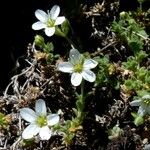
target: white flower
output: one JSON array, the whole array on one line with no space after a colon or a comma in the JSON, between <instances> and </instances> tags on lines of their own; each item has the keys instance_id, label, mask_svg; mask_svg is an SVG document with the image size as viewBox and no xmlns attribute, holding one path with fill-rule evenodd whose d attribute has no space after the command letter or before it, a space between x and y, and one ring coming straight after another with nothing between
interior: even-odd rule
<instances>
[{"instance_id":1,"label":"white flower","mask_svg":"<svg viewBox=\"0 0 150 150\"><path fill-rule=\"evenodd\" d=\"M50 138L53 133L51 129L48 127L50 127L58 123L59 121L59 115L57 114L51 114L47 116L46 107L44 100L40 99L36 101L35 108L35 113L32 109L28 108L23 108L20 110L20 114L22 118L30 123L30 125L26 127L22 134L23 139L30 139L32 138L39 133L39 135L42 140L46 140L50 139Z\"/></svg>"},{"instance_id":2,"label":"white flower","mask_svg":"<svg viewBox=\"0 0 150 150\"><path fill-rule=\"evenodd\" d=\"M71 81L72 85L77 86L81 85L82 79L83 78L88 81L90 82L94 82L96 78L96 76L90 69L94 68L96 67L98 63L95 60L91 59L84 59L83 55L80 54L78 50L74 49L71 49L70 51L69 58L70 56L69 62L63 62L58 64L58 70L63 71L61 72L72 73L71 77Z\"/></svg>"},{"instance_id":3,"label":"white flower","mask_svg":"<svg viewBox=\"0 0 150 150\"><path fill-rule=\"evenodd\" d=\"M139 106L138 113L140 116L145 116L143 115L149 114L150 116L150 95L145 95L140 99L135 100L130 103L131 106Z\"/></svg>"},{"instance_id":4,"label":"white flower","mask_svg":"<svg viewBox=\"0 0 150 150\"><path fill-rule=\"evenodd\" d=\"M147 144L145 145L143 150L150 150L150 144Z\"/></svg>"},{"instance_id":5,"label":"white flower","mask_svg":"<svg viewBox=\"0 0 150 150\"><path fill-rule=\"evenodd\" d=\"M64 16L58 17L58 16L60 12L60 7L58 5L54 5L50 11L47 12L49 13L46 13L43 11L39 9L35 11L35 15L36 17L39 21L34 23L32 26L32 29L36 30L45 29L45 34L48 36L52 36L55 32L55 26L62 24L65 20L65 17Z\"/></svg>"}]
</instances>

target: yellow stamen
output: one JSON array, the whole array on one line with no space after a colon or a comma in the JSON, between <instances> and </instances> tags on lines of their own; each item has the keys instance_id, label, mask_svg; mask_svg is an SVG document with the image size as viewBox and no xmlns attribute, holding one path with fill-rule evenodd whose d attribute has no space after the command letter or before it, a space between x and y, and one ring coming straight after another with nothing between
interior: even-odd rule
<instances>
[{"instance_id":1,"label":"yellow stamen","mask_svg":"<svg viewBox=\"0 0 150 150\"><path fill-rule=\"evenodd\" d=\"M37 124L41 127L42 127L47 125L47 119L45 115L42 115L38 117L37 120Z\"/></svg>"}]
</instances>

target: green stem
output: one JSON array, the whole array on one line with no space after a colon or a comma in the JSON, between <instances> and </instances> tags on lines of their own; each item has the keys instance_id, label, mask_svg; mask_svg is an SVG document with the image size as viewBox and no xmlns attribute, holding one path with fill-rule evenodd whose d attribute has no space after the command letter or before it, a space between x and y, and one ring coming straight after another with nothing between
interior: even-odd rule
<instances>
[{"instance_id":1,"label":"green stem","mask_svg":"<svg viewBox=\"0 0 150 150\"><path fill-rule=\"evenodd\" d=\"M140 10L142 10L142 2L140 2Z\"/></svg>"},{"instance_id":2,"label":"green stem","mask_svg":"<svg viewBox=\"0 0 150 150\"><path fill-rule=\"evenodd\" d=\"M77 117L80 123L82 123L82 122L84 118L84 113L85 103L84 90L84 79L81 84L81 95L79 96L81 96L78 101L79 101L80 104L78 109L77 107L78 110L78 114Z\"/></svg>"},{"instance_id":3,"label":"green stem","mask_svg":"<svg viewBox=\"0 0 150 150\"><path fill-rule=\"evenodd\" d=\"M66 35L65 38L71 46L73 48L75 48L76 47L72 40L70 40Z\"/></svg>"},{"instance_id":4,"label":"green stem","mask_svg":"<svg viewBox=\"0 0 150 150\"><path fill-rule=\"evenodd\" d=\"M82 102L84 102L84 79L81 84L81 92Z\"/></svg>"},{"instance_id":5,"label":"green stem","mask_svg":"<svg viewBox=\"0 0 150 150\"><path fill-rule=\"evenodd\" d=\"M68 36L64 34L61 30L62 29L56 28L56 30L55 34L57 35L65 38L71 46L73 48L75 48L76 47L72 40L71 39L67 37Z\"/></svg>"}]
</instances>

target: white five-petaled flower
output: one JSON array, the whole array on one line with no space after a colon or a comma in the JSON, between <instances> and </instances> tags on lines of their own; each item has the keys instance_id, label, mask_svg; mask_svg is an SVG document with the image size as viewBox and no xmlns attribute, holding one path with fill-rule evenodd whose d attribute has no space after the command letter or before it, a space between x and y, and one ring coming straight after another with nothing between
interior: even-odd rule
<instances>
[{"instance_id":1,"label":"white five-petaled flower","mask_svg":"<svg viewBox=\"0 0 150 150\"><path fill-rule=\"evenodd\" d=\"M51 10L46 13L43 11L39 9L35 11L35 15L36 17L39 21L34 23L32 26L32 29L36 30L45 29L45 34L48 36L52 36L55 32L55 26L62 24L65 20L65 17L63 16L58 17L58 16L60 12L60 7L58 5L54 5Z\"/></svg>"},{"instance_id":2,"label":"white five-petaled flower","mask_svg":"<svg viewBox=\"0 0 150 150\"><path fill-rule=\"evenodd\" d=\"M145 116L143 115L149 114L150 116L150 95L145 95L140 99L135 100L130 103L131 106L139 106L138 113L140 116Z\"/></svg>"},{"instance_id":3,"label":"white five-petaled flower","mask_svg":"<svg viewBox=\"0 0 150 150\"><path fill-rule=\"evenodd\" d=\"M39 133L41 140L49 140L53 133L50 127L58 123L59 121L59 115L57 114L51 114L47 116L46 105L45 106L45 101L41 99L40 99L36 101L35 108L35 113L32 109L28 108L23 108L20 110L20 114L23 119L30 123L30 125L26 127L22 134L23 139L30 139L32 138Z\"/></svg>"},{"instance_id":4,"label":"white five-petaled flower","mask_svg":"<svg viewBox=\"0 0 150 150\"><path fill-rule=\"evenodd\" d=\"M68 62L63 62L58 64L58 70L62 71L63 72L69 73L73 74L71 76L71 81L72 85L77 86L81 85L82 79L83 78L88 81L90 82L94 82L96 78L96 76L90 69L94 68L96 67L98 63L95 60L91 59L85 59L82 54L81 55L77 49L71 49L70 52L69 56L70 58Z\"/></svg>"}]
</instances>

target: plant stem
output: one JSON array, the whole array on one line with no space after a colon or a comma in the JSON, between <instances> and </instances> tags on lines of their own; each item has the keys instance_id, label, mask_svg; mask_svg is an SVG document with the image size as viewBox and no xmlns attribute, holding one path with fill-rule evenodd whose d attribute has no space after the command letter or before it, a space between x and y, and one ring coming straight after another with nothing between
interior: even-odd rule
<instances>
[{"instance_id":1,"label":"plant stem","mask_svg":"<svg viewBox=\"0 0 150 150\"><path fill-rule=\"evenodd\" d=\"M84 79L81 84L81 97L83 103L84 101Z\"/></svg>"},{"instance_id":2,"label":"plant stem","mask_svg":"<svg viewBox=\"0 0 150 150\"><path fill-rule=\"evenodd\" d=\"M81 94L79 100L78 100L80 104L78 108L78 113L77 117L80 123L82 123L84 118L84 114L85 102L84 89L84 79L81 84Z\"/></svg>"},{"instance_id":3,"label":"plant stem","mask_svg":"<svg viewBox=\"0 0 150 150\"><path fill-rule=\"evenodd\" d=\"M65 38L71 46L73 48L75 48L76 47L72 40L69 38L67 38L69 37L60 30L62 29L56 28L56 35L60 36Z\"/></svg>"},{"instance_id":4,"label":"plant stem","mask_svg":"<svg viewBox=\"0 0 150 150\"><path fill-rule=\"evenodd\" d=\"M65 38L74 50L75 46L76 47L72 40L70 40L66 35Z\"/></svg>"},{"instance_id":5,"label":"plant stem","mask_svg":"<svg viewBox=\"0 0 150 150\"><path fill-rule=\"evenodd\" d=\"M142 10L142 2L140 2L140 10Z\"/></svg>"}]
</instances>

